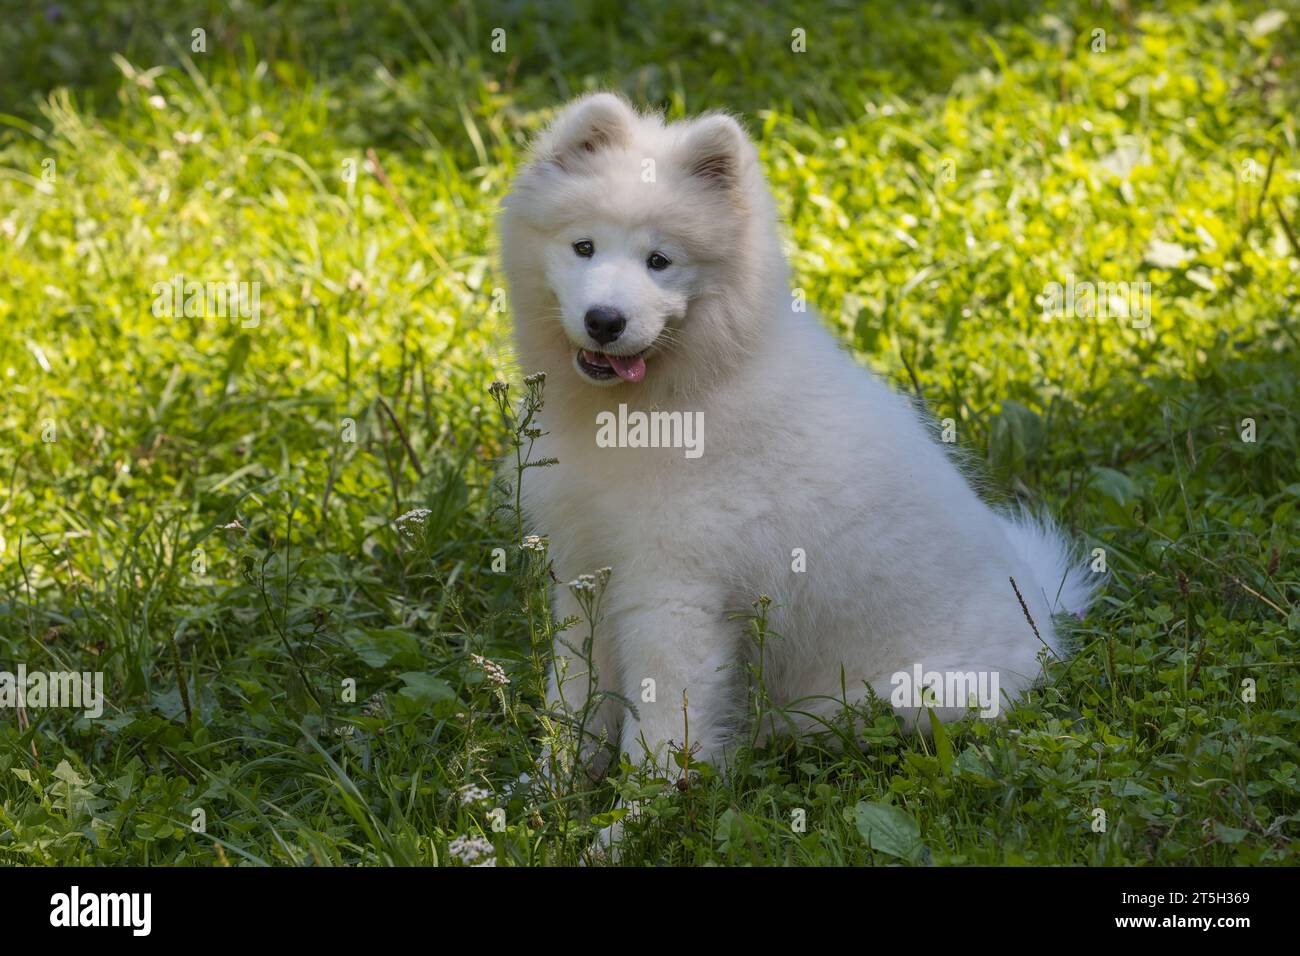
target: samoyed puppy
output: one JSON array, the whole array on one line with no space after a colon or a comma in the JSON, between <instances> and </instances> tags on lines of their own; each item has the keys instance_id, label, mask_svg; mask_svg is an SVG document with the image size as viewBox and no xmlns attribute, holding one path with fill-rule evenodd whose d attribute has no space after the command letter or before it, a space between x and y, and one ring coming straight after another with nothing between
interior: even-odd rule
<instances>
[{"instance_id":1,"label":"samoyed puppy","mask_svg":"<svg viewBox=\"0 0 1300 956\"><path fill-rule=\"evenodd\" d=\"M1021 511L1000 513L981 501L918 409L855 362L792 293L775 210L755 148L734 118L717 112L673 124L638 112L616 95L598 92L570 103L539 138L503 207L502 254L515 320L517 358L524 372L545 372L545 403L533 458L554 457L559 464L526 472L522 500L534 530L547 536L554 571L562 582L609 567L589 652L582 651L588 624L562 631L554 649L550 704L573 712L590 702L585 732L677 776L671 752L688 743L696 759L724 763L729 742L747 733L747 682L760 663L766 695L801 729L815 730L871 690L913 723L931 707L940 719L993 713L1043 673L1040 654L1058 651L1055 615L1082 613L1090 599L1089 574L1054 525ZM761 655L744 619L760 594L772 598ZM553 595L556 620L584 616L573 590L560 584Z\"/></svg>"}]
</instances>

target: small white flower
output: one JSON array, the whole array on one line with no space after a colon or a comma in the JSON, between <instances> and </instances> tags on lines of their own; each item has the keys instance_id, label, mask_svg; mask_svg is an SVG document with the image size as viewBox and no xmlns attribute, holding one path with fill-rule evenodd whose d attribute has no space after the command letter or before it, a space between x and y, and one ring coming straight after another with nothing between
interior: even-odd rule
<instances>
[{"instance_id":1,"label":"small white flower","mask_svg":"<svg viewBox=\"0 0 1300 956\"><path fill-rule=\"evenodd\" d=\"M409 536L414 536L432 513L429 508L416 508L398 517L395 522L399 532Z\"/></svg>"},{"instance_id":2,"label":"small white flower","mask_svg":"<svg viewBox=\"0 0 1300 956\"><path fill-rule=\"evenodd\" d=\"M544 553L548 545L548 539L539 535L531 534L525 536L520 546L521 550L532 551L539 553Z\"/></svg>"},{"instance_id":3,"label":"small white flower","mask_svg":"<svg viewBox=\"0 0 1300 956\"><path fill-rule=\"evenodd\" d=\"M590 574L584 574L579 576L573 581L569 582L568 587L575 592L582 593L591 592L595 591L597 582L596 577Z\"/></svg>"},{"instance_id":4,"label":"small white flower","mask_svg":"<svg viewBox=\"0 0 1300 956\"><path fill-rule=\"evenodd\" d=\"M491 842L482 837L461 835L448 842L448 849L451 855L466 865L495 865L495 859L492 855L494 850ZM491 859L492 863L481 863L477 862L484 857Z\"/></svg>"},{"instance_id":5,"label":"small white flower","mask_svg":"<svg viewBox=\"0 0 1300 956\"><path fill-rule=\"evenodd\" d=\"M487 801L491 796L491 791L485 788L470 784L459 788L456 792L459 802L461 806L469 806Z\"/></svg>"},{"instance_id":6,"label":"small white flower","mask_svg":"<svg viewBox=\"0 0 1300 956\"><path fill-rule=\"evenodd\" d=\"M471 660L475 665L483 670L489 682L504 687L511 682L500 665L477 654L471 654Z\"/></svg>"}]
</instances>

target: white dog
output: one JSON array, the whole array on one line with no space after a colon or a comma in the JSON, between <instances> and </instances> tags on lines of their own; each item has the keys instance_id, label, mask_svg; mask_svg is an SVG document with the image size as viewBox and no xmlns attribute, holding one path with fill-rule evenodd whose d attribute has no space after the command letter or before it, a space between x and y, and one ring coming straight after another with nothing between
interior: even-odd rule
<instances>
[{"instance_id":1,"label":"white dog","mask_svg":"<svg viewBox=\"0 0 1300 956\"><path fill-rule=\"evenodd\" d=\"M717 113L669 125L604 92L574 101L547 129L505 203L502 252L515 312L518 358L525 372L546 372L543 435L533 453L560 463L527 472L522 496L534 529L549 536L553 567L563 580L611 567L591 650L592 671L573 653L583 638L572 630L556 645L551 702L580 708L592 689L619 696L604 699L587 725L639 761L649 755L674 774L668 753L684 741L683 694L688 694L689 740L698 760L720 761L745 722L746 668L757 652L740 620L761 593L773 599L762 670L768 695L810 729L871 689L898 702L899 674L940 674L932 701L941 720L968 714L968 698L945 699L942 675L992 676L995 693L1012 696L1041 674L1040 649L1056 645L1053 614L1084 611L1090 596L1087 572L1053 526L1020 514L997 514L976 495L915 407L854 362L791 293L773 204L754 148L734 119ZM572 593L560 586L555 597L556 618L581 615ZM899 713L915 721L920 700L904 693ZM1042 639L1033 630L1011 581L1013 577Z\"/></svg>"}]
</instances>

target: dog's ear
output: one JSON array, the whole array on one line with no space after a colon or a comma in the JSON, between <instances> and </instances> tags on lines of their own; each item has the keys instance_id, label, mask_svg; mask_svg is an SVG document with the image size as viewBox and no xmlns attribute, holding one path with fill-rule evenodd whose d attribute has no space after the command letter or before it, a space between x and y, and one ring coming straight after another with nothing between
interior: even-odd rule
<instances>
[{"instance_id":1,"label":"dog's ear","mask_svg":"<svg viewBox=\"0 0 1300 956\"><path fill-rule=\"evenodd\" d=\"M750 147L743 129L731 116L721 113L706 114L692 123L686 133L684 142L683 163L689 174L721 188L730 189L738 186L743 166Z\"/></svg>"},{"instance_id":2,"label":"dog's ear","mask_svg":"<svg viewBox=\"0 0 1300 956\"><path fill-rule=\"evenodd\" d=\"M636 115L631 106L618 95L603 92L585 96L566 106L543 135L536 149L538 159L568 168L585 154L592 154L611 147L623 145L629 142Z\"/></svg>"}]
</instances>

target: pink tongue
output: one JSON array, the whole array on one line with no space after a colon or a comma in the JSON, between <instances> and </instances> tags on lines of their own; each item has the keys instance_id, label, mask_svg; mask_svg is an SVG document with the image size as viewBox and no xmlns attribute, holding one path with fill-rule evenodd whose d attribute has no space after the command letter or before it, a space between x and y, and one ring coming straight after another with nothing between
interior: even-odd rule
<instances>
[{"instance_id":1,"label":"pink tongue","mask_svg":"<svg viewBox=\"0 0 1300 956\"><path fill-rule=\"evenodd\" d=\"M645 359L640 356L625 357L607 354L603 355L617 375L624 381L633 382L639 382L644 378L646 371Z\"/></svg>"}]
</instances>

